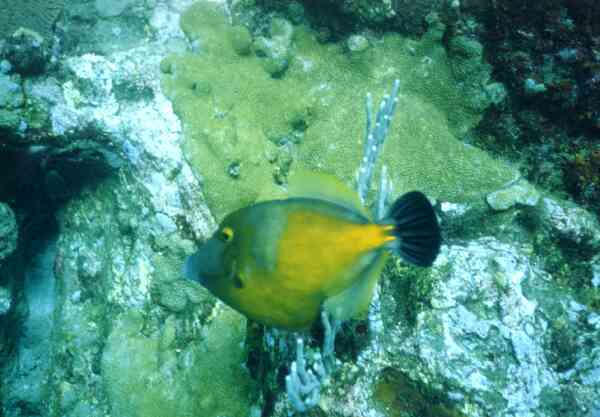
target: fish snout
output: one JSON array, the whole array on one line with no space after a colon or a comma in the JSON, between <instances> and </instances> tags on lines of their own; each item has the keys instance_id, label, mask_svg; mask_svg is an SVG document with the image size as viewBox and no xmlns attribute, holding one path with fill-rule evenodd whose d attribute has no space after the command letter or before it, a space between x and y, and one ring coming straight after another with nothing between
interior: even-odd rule
<instances>
[{"instance_id":1,"label":"fish snout","mask_svg":"<svg viewBox=\"0 0 600 417\"><path fill-rule=\"evenodd\" d=\"M199 248L197 252L188 257L185 262L183 268L183 274L186 278L199 283L204 286L207 286L211 280L216 278L223 274L223 244L216 239L212 238Z\"/></svg>"},{"instance_id":2,"label":"fish snout","mask_svg":"<svg viewBox=\"0 0 600 417\"><path fill-rule=\"evenodd\" d=\"M201 272L201 264L199 255L196 252L195 254L188 256L184 264L182 272L185 278L199 283L205 285L206 278Z\"/></svg>"}]
</instances>

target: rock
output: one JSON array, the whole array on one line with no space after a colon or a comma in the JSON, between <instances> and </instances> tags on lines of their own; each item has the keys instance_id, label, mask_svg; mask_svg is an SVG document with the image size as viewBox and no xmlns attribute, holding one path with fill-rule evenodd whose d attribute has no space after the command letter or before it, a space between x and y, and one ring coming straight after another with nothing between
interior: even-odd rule
<instances>
[{"instance_id":1,"label":"rock","mask_svg":"<svg viewBox=\"0 0 600 417\"><path fill-rule=\"evenodd\" d=\"M263 36L256 38L253 45L256 55L263 58L262 62L264 70L273 77L280 77L284 74L288 67L291 59L291 44L293 33L293 26L287 20L279 18L274 18L271 24L271 37L269 38Z\"/></svg>"},{"instance_id":2,"label":"rock","mask_svg":"<svg viewBox=\"0 0 600 417\"><path fill-rule=\"evenodd\" d=\"M443 213L451 217L460 218L469 210L469 206L465 204L460 204L445 202L441 203L441 209Z\"/></svg>"},{"instance_id":3,"label":"rock","mask_svg":"<svg viewBox=\"0 0 600 417\"><path fill-rule=\"evenodd\" d=\"M591 264L592 274L592 278L591 282L593 287L598 288L600 289L600 255L596 255L592 260L590 264Z\"/></svg>"},{"instance_id":4,"label":"rock","mask_svg":"<svg viewBox=\"0 0 600 417\"><path fill-rule=\"evenodd\" d=\"M2 51L2 55L11 64L15 71L22 75L37 75L43 73L50 58L51 54L48 48L48 42L41 35L34 31L28 29L20 28L11 36L7 40Z\"/></svg>"},{"instance_id":5,"label":"rock","mask_svg":"<svg viewBox=\"0 0 600 417\"><path fill-rule=\"evenodd\" d=\"M0 132L5 131L13 133L18 131L21 124L21 116L19 112L15 111L0 109Z\"/></svg>"},{"instance_id":6,"label":"rock","mask_svg":"<svg viewBox=\"0 0 600 417\"><path fill-rule=\"evenodd\" d=\"M121 15L130 5L134 4L135 0L95 0L94 5L99 16L106 18L109 17L115 17Z\"/></svg>"},{"instance_id":7,"label":"rock","mask_svg":"<svg viewBox=\"0 0 600 417\"><path fill-rule=\"evenodd\" d=\"M340 12L348 16L349 19L358 21L365 26L381 26L385 25L393 27L400 32L415 36L422 35L426 20L428 15L434 12L440 12L444 11L444 2L440 0L398 0L394 1L388 0L329 0Z\"/></svg>"},{"instance_id":8,"label":"rock","mask_svg":"<svg viewBox=\"0 0 600 417\"><path fill-rule=\"evenodd\" d=\"M0 286L0 316L1 316L7 313L10 309L12 305L12 294L9 288L4 287Z\"/></svg>"},{"instance_id":9,"label":"rock","mask_svg":"<svg viewBox=\"0 0 600 417\"><path fill-rule=\"evenodd\" d=\"M355 53L362 52L368 49L369 45L368 40L364 36L360 35L352 35L346 40L346 45L349 51Z\"/></svg>"},{"instance_id":10,"label":"rock","mask_svg":"<svg viewBox=\"0 0 600 417\"><path fill-rule=\"evenodd\" d=\"M4 108L9 110L13 110L22 107L24 103L24 95L20 84L22 79L17 75L11 76L0 74L0 108Z\"/></svg>"},{"instance_id":11,"label":"rock","mask_svg":"<svg viewBox=\"0 0 600 417\"><path fill-rule=\"evenodd\" d=\"M15 302L18 298L20 303L13 308L22 312L11 317L11 324L18 326L18 335L10 360L6 362L2 370L3 383L0 387L0 394L3 398L2 407L3 415L18 415L21 409L35 410L36 414L43 415L47 398L48 378L54 368L51 360L54 344L52 336L56 323L54 315L57 301L53 269L56 251L56 242L51 239L47 241L34 238L28 245L30 253L27 264L22 266L23 271L20 297L15 293Z\"/></svg>"},{"instance_id":12,"label":"rock","mask_svg":"<svg viewBox=\"0 0 600 417\"><path fill-rule=\"evenodd\" d=\"M497 82L493 82L488 84L484 88L484 92L488 99L491 104L498 106L506 99L507 93L505 86L501 83Z\"/></svg>"},{"instance_id":13,"label":"rock","mask_svg":"<svg viewBox=\"0 0 600 417\"><path fill-rule=\"evenodd\" d=\"M33 156L45 163L39 183L60 205L60 238L54 244L54 250L26 259L28 275L23 317L11 323L21 337L1 344L0 391L0 413L4 416L55 414L67 417L99 417L116 412L125 417L163 415L166 409L173 416L191 415L194 409L206 417L220 415L245 416L249 395L232 402L239 386L231 383L248 377L241 366L244 349L239 336L245 330L240 317L220 323L213 338L222 355L230 355L230 365L220 373L232 376L216 388L209 375L193 372L178 381L174 397L171 383L160 384L156 391L147 390L149 378L167 381L162 372L170 372L192 364L193 370L207 371L206 363L225 363L220 359L214 362L192 342L201 331L214 301L206 295L193 297L201 314L182 312L175 320L176 339L160 352L152 349L163 322L173 313L157 304L152 297L158 251L166 261L160 273L172 280L179 280L183 256L173 248L154 245L158 237L184 226L188 240L207 238L216 226L204 202L201 185L181 153L182 127L163 93L156 73L160 62L178 41L185 45L177 17L187 2L157 1L151 10L140 7L137 16L127 14L133 27L148 25L148 13L160 14L165 19L152 19L156 32L136 40L144 46L140 49L119 49L123 44L111 44L111 52L105 56L81 53L61 58L61 82L45 74L24 80L27 99L47 108L49 123L40 128L48 141L32 149ZM0 253L17 238L4 239L5 215L0 216ZM118 312L148 312L148 316L126 320L114 314ZM73 177L85 184L84 192L70 193ZM153 92L149 94L122 94L121 86ZM193 407L211 395L212 407ZM218 339L233 327L237 330L231 338ZM55 267L57 288L48 287ZM112 174L108 178L98 175L108 166ZM4 357L4 347L14 345L11 355ZM46 404L56 404L56 411L49 411ZM180 292L187 301L189 288ZM10 311L21 312L14 303ZM96 173L92 179L81 174ZM0 124L5 110L0 108ZM203 386L188 383L194 379ZM72 12L80 2L73 2Z\"/></svg>"},{"instance_id":14,"label":"rock","mask_svg":"<svg viewBox=\"0 0 600 417\"><path fill-rule=\"evenodd\" d=\"M526 94L531 95L535 95L546 92L547 88L545 84L530 78L529 78L524 81L524 90Z\"/></svg>"},{"instance_id":15,"label":"rock","mask_svg":"<svg viewBox=\"0 0 600 417\"><path fill-rule=\"evenodd\" d=\"M18 229L14 213L8 205L0 202L0 262L5 259L13 253L17 246Z\"/></svg>"},{"instance_id":16,"label":"rock","mask_svg":"<svg viewBox=\"0 0 600 417\"><path fill-rule=\"evenodd\" d=\"M456 36L451 39L449 46L449 51L454 55L460 56L465 59L472 59L470 58L480 59L483 54L483 46L480 42L475 39L470 38L466 36Z\"/></svg>"},{"instance_id":17,"label":"rock","mask_svg":"<svg viewBox=\"0 0 600 417\"><path fill-rule=\"evenodd\" d=\"M533 185L522 179L504 189L493 192L486 196L486 200L492 209L499 211L506 210L517 205L529 206L531 207L536 206L540 198L540 195Z\"/></svg>"},{"instance_id":18,"label":"rock","mask_svg":"<svg viewBox=\"0 0 600 417\"><path fill-rule=\"evenodd\" d=\"M1 61L0 59L0 74L8 74L12 69L12 65L6 59L2 59Z\"/></svg>"},{"instance_id":19,"label":"rock","mask_svg":"<svg viewBox=\"0 0 600 417\"><path fill-rule=\"evenodd\" d=\"M543 198L541 204L541 214L542 220L549 228L551 232L559 237L569 240L577 244L587 246L593 249L600 249L600 227L596 218L588 211L571 203L563 202L549 198Z\"/></svg>"},{"instance_id":20,"label":"rock","mask_svg":"<svg viewBox=\"0 0 600 417\"><path fill-rule=\"evenodd\" d=\"M382 286L380 302L371 309L369 323L383 322L381 334L374 334L372 343L359 354L356 364L363 370L358 376L351 377L350 367L343 366L339 372L350 379L342 390L328 390L321 402L330 410L337 410L330 415L369 415L373 401L380 406L406 412L420 410L413 415L524 416L534 415L587 417L587 406L597 398L600 385L594 377L594 361L599 352L594 341L600 337L600 328L582 328L578 323L594 312L576 303L551 281L551 277L532 262L527 250L519 246L503 243L493 238L479 238L463 245L453 244L444 247L431 272L418 276L419 282L431 281L418 292L406 291L415 285L415 276L407 272L405 267L390 276ZM552 358L570 358L562 364L569 370L557 371ZM420 305L414 312L414 321L407 320L407 312ZM576 384L579 378L586 378L588 385ZM560 333L565 335L566 345L559 343ZM554 342L548 333L557 328ZM577 398L577 402L565 403L565 398ZM414 390L418 395L405 394ZM442 387L453 387L445 392Z\"/></svg>"},{"instance_id":21,"label":"rock","mask_svg":"<svg viewBox=\"0 0 600 417\"><path fill-rule=\"evenodd\" d=\"M242 26L236 26L231 30L230 35L231 43L234 50L240 55L246 55L250 54L252 46L252 36L246 27Z\"/></svg>"},{"instance_id":22,"label":"rock","mask_svg":"<svg viewBox=\"0 0 600 417\"><path fill-rule=\"evenodd\" d=\"M188 303L186 285L184 282L179 280L179 281L160 283L157 288L158 294L158 302L160 305L173 312L181 312L186 308Z\"/></svg>"}]
</instances>

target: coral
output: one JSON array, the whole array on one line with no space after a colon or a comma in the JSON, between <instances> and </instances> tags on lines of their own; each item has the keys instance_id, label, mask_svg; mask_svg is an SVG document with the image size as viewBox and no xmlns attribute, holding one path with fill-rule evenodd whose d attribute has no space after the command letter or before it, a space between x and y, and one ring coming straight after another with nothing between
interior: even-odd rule
<instances>
[{"instance_id":1,"label":"coral","mask_svg":"<svg viewBox=\"0 0 600 417\"><path fill-rule=\"evenodd\" d=\"M163 87L172 100L175 111L183 121L186 139L185 151L191 163L204 178L208 203L217 217L253 202L261 195L273 193L274 179L282 172L299 167L332 172L349 184L353 182L362 153L361 144L364 134L362 96L378 86L389 86L396 77L400 80L398 107L381 162L388 166L395 193L417 188L438 199L467 200L494 190L515 176L513 169L456 139L474 126L480 116L472 111L452 74L444 48L430 37L421 42L406 39L394 34L384 35L377 45L357 55L348 55L340 44L318 44L314 33L301 26L294 28L293 55L284 77L275 79L264 71L260 56L239 56L231 45L232 28L217 8L199 1L183 15L181 22L183 29L192 42L198 41L199 51L168 56L163 63ZM233 163L239 168L234 176L228 172ZM285 161L288 155L292 156L291 168Z\"/></svg>"},{"instance_id":2,"label":"coral","mask_svg":"<svg viewBox=\"0 0 600 417\"><path fill-rule=\"evenodd\" d=\"M363 155L360 161L360 166L358 170L357 190L360 200L364 203L368 192L370 188L373 171L377 162L377 158L383 147L398 100L397 97L399 86L399 80L395 79L390 95L386 94L381 102L373 124L373 110L372 95L368 93L366 99L366 135L363 141Z\"/></svg>"},{"instance_id":3,"label":"coral","mask_svg":"<svg viewBox=\"0 0 600 417\"><path fill-rule=\"evenodd\" d=\"M292 56L290 49L293 33L293 27L289 22L283 19L273 19L271 26L271 37L269 38L262 36L257 37L253 45L256 55L263 58L261 61L266 72L273 77L281 77L287 69ZM238 37L231 36L233 49L238 53L243 52L240 48ZM230 31L231 35L236 35L236 32Z\"/></svg>"},{"instance_id":4,"label":"coral","mask_svg":"<svg viewBox=\"0 0 600 417\"><path fill-rule=\"evenodd\" d=\"M64 0L21 0L17 1L9 0L0 0L0 9L2 12L0 15L0 38L10 35L21 27L27 28L37 32L45 38L50 39L55 21L61 12L64 5Z\"/></svg>"},{"instance_id":5,"label":"coral","mask_svg":"<svg viewBox=\"0 0 600 417\"><path fill-rule=\"evenodd\" d=\"M304 353L303 341L300 337L297 341L296 354L296 360L291 363L290 370L290 374L285 378L286 390L290 403L297 412L303 413L317 405L320 397L321 386L326 378L326 370L318 359L311 367L307 368Z\"/></svg>"}]
</instances>

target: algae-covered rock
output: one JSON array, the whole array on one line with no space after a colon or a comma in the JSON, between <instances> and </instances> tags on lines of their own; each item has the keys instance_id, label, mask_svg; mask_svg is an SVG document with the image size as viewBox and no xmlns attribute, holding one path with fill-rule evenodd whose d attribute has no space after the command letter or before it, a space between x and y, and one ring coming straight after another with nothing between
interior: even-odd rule
<instances>
[{"instance_id":1,"label":"algae-covered rock","mask_svg":"<svg viewBox=\"0 0 600 417\"><path fill-rule=\"evenodd\" d=\"M237 26L231 29L230 35L231 43L233 50L240 55L247 55L251 52L252 42L252 36L247 28L243 26Z\"/></svg>"},{"instance_id":2,"label":"algae-covered rock","mask_svg":"<svg viewBox=\"0 0 600 417\"><path fill-rule=\"evenodd\" d=\"M25 99L21 85L21 79L19 75L6 75L0 73L0 132L5 132L11 135L18 131L21 125L22 115L21 110L25 103Z\"/></svg>"},{"instance_id":3,"label":"algae-covered rock","mask_svg":"<svg viewBox=\"0 0 600 417\"><path fill-rule=\"evenodd\" d=\"M600 249L600 226L594 215L588 211L571 203L561 201L550 198L543 198L541 205L541 216L542 220L548 227L552 233L559 237L583 246L597 250Z\"/></svg>"},{"instance_id":4,"label":"algae-covered rock","mask_svg":"<svg viewBox=\"0 0 600 417\"><path fill-rule=\"evenodd\" d=\"M416 416L456 417L513 416L524 417L534 415L550 417L568 416L589 417L589 405L594 403L600 391L599 350L595 341L600 335L600 317L593 309L579 304L532 260L527 245L506 244L492 237L485 237L462 244L446 244L432 269L415 271L397 264L385 271L379 300L369 314L369 327L373 341L350 363L344 363L338 373L335 388L324 392L318 407L324 416L352 416L379 415L387 417ZM357 366L361 372L352 371Z\"/></svg>"},{"instance_id":5,"label":"algae-covered rock","mask_svg":"<svg viewBox=\"0 0 600 417\"><path fill-rule=\"evenodd\" d=\"M50 41L43 38L43 36L33 30L24 28L20 28L8 37L1 51L3 56L11 65L14 70L22 75L38 75L43 73L50 58L51 53L49 49Z\"/></svg>"},{"instance_id":6,"label":"algae-covered rock","mask_svg":"<svg viewBox=\"0 0 600 417\"><path fill-rule=\"evenodd\" d=\"M48 381L53 368L51 357L54 346L52 337L56 324L53 317L56 310L56 279L53 268L57 248L55 239L42 239L34 239L28 246L30 250L27 264L15 270L23 270L22 274L17 275L22 282L12 288L18 293L13 294L14 310L20 310L22 314L16 314L10 317L13 326L18 325L19 336L10 360L0 370L3 382L0 386L1 409L4 415L15 416L26 414L25 410L32 414L47 415L47 405L51 397Z\"/></svg>"},{"instance_id":7,"label":"algae-covered rock","mask_svg":"<svg viewBox=\"0 0 600 417\"><path fill-rule=\"evenodd\" d=\"M344 25L350 22L369 27L391 28L396 31L412 36L420 36L425 32L427 25L427 17L433 13L448 14L452 9L448 6L457 3L443 0L323 0L318 2L303 0L308 11L313 13L326 22L328 20L333 21L332 25L334 28L336 23ZM262 1L269 4L266 0Z\"/></svg>"},{"instance_id":8,"label":"algae-covered rock","mask_svg":"<svg viewBox=\"0 0 600 417\"><path fill-rule=\"evenodd\" d=\"M134 0L95 0L94 5L99 16L106 18L107 17L112 17L119 16L124 10L135 2Z\"/></svg>"},{"instance_id":9,"label":"algae-covered rock","mask_svg":"<svg viewBox=\"0 0 600 417\"><path fill-rule=\"evenodd\" d=\"M0 262L12 254L16 250L18 233L16 219L14 214L10 207L4 203L0 203Z\"/></svg>"},{"instance_id":10,"label":"algae-covered rock","mask_svg":"<svg viewBox=\"0 0 600 417\"><path fill-rule=\"evenodd\" d=\"M453 73L456 79L462 83L464 92L468 103L475 111L483 111L492 104L497 105L501 104L506 97L507 93L504 87L501 83L491 81L491 67L484 58L484 52L483 45L475 39L465 36L459 35L451 38L448 47L449 53L452 58L450 62Z\"/></svg>"},{"instance_id":11,"label":"algae-covered rock","mask_svg":"<svg viewBox=\"0 0 600 417\"><path fill-rule=\"evenodd\" d=\"M17 131L20 125L21 118L20 117L20 113L16 111L12 111L3 109L0 109L0 132L3 131L13 132Z\"/></svg>"},{"instance_id":12,"label":"algae-covered rock","mask_svg":"<svg viewBox=\"0 0 600 417\"><path fill-rule=\"evenodd\" d=\"M19 75L11 76L0 74L0 108L12 110L22 107L24 103L24 98L22 89L20 84L21 80Z\"/></svg>"},{"instance_id":13,"label":"algae-covered rock","mask_svg":"<svg viewBox=\"0 0 600 417\"><path fill-rule=\"evenodd\" d=\"M540 198L539 192L530 184L524 180L520 180L503 189L491 193L486 196L486 200L492 209L499 211L506 210L518 204L526 206L535 206L538 202Z\"/></svg>"},{"instance_id":14,"label":"algae-covered rock","mask_svg":"<svg viewBox=\"0 0 600 417\"><path fill-rule=\"evenodd\" d=\"M143 334L144 317L138 312L125 313L118 318L108 339L102 358L102 369L107 385L112 412L121 417L149 417L201 415L205 417L216 417L226 415L232 417L245 417L249 415L250 405L251 382L246 370L241 366L245 359L245 351L242 344L245 332L245 320L229 309L221 311L218 317L207 329L201 340L194 341L182 347L178 354L170 346L176 342L172 321L167 321L162 334L147 335Z\"/></svg>"},{"instance_id":15,"label":"algae-covered rock","mask_svg":"<svg viewBox=\"0 0 600 417\"><path fill-rule=\"evenodd\" d=\"M351 35L346 42L347 47L350 52L360 52L364 51L369 48L369 44L368 39L361 35Z\"/></svg>"},{"instance_id":16,"label":"algae-covered rock","mask_svg":"<svg viewBox=\"0 0 600 417\"><path fill-rule=\"evenodd\" d=\"M596 288L600 289L600 254L593 258L591 262L592 276L591 283L594 288Z\"/></svg>"},{"instance_id":17,"label":"algae-covered rock","mask_svg":"<svg viewBox=\"0 0 600 417\"><path fill-rule=\"evenodd\" d=\"M9 288L0 286L0 316L1 316L5 314L11 309L12 303L12 292ZM2 343L0 343L0 344L0 350L3 350L1 349Z\"/></svg>"},{"instance_id":18,"label":"algae-covered rock","mask_svg":"<svg viewBox=\"0 0 600 417\"><path fill-rule=\"evenodd\" d=\"M0 15L0 38L10 35L16 30L22 27L38 32L46 39L51 39L53 25L61 12L65 3L64 0L21 0L17 1L11 0L0 0L0 9L2 12Z\"/></svg>"},{"instance_id":19,"label":"algae-covered rock","mask_svg":"<svg viewBox=\"0 0 600 417\"><path fill-rule=\"evenodd\" d=\"M343 43L322 45L307 27L295 26L291 43L294 54L284 75L275 79L264 72L262 58L251 55L241 57L228 41L236 29L228 24L221 10L211 3L197 2L182 17L181 24L187 36L201 45L199 53L175 54L164 58L172 72L163 75L162 83L184 125L185 150L191 163L204 178L209 206L218 217L252 202L275 182L286 183L281 173L300 167L331 172L351 185L362 154L365 124L364 96L369 90L378 93L387 90L395 78L400 78L399 102L382 160L389 167L396 193L417 188L439 199L462 201L481 197L515 178L515 171L509 166L462 142L459 138L477 123L480 117L462 91L461 83L454 78L445 49L434 34L419 42L388 33L374 46L358 54L348 54ZM293 162L283 167L278 156L286 153L290 148ZM193 87L201 83L210 85L200 97ZM239 164L239 175L230 176L229 169L233 163ZM289 29L276 31L272 33L291 33Z\"/></svg>"}]
</instances>

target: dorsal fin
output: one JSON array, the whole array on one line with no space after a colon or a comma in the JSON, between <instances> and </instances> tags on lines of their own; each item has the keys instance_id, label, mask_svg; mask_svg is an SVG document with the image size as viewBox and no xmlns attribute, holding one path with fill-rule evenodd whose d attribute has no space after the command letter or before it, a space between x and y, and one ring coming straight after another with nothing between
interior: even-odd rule
<instances>
[{"instance_id":1,"label":"dorsal fin","mask_svg":"<svg viewBox=\"0 0 600 417\"><path fill-rule=\"evenodd\" d=\"M321 199L357 211L368 219L372 218L361 203L356 192L352 190L336 177L332 175L324 173L311 171L304 169L298 169L289 174L288 180L288 189L289 197L300 197Z\"/></svg>"}]
</instances>

